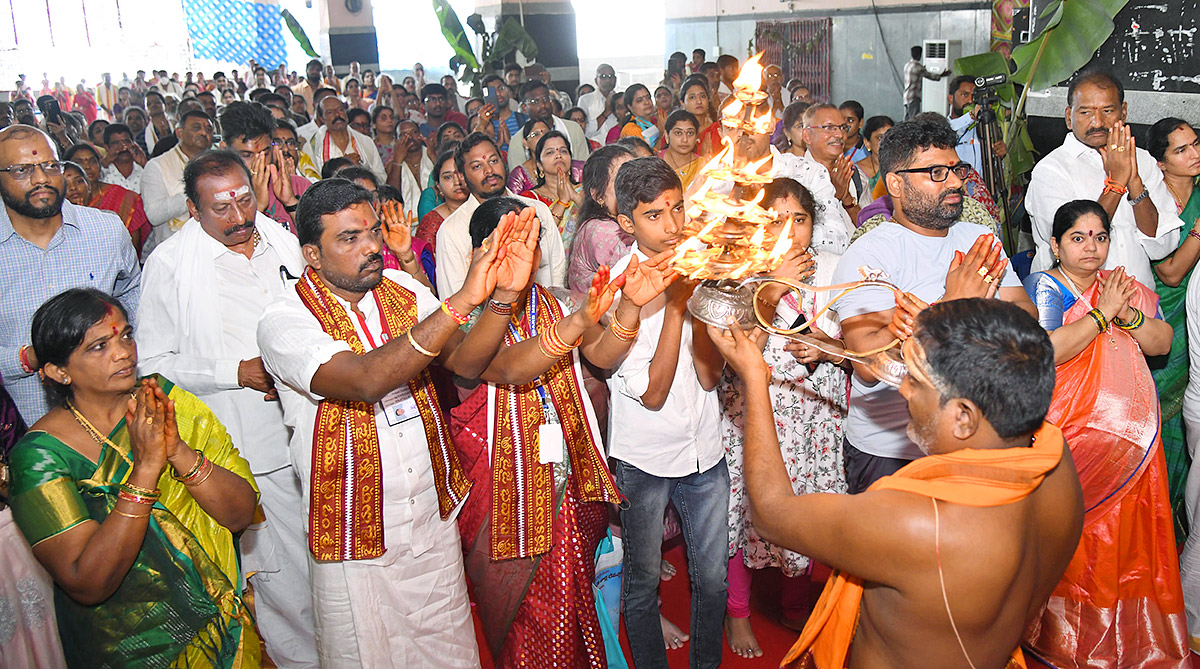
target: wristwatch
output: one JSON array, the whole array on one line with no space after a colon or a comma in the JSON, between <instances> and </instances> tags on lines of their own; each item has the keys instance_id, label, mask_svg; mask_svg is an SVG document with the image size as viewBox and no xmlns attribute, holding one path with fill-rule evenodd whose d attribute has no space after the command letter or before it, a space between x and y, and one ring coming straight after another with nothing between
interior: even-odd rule
<instances>
[{"instance_id":1,"label":"wristwatch","mask_svg":"<svg viewBox=\"0 0 1200 669\"><path fill-rule=\"evenodd\" d=\"M1126 196L1129 200L1132 206L1135 206L1139 204L1149 196L1149 188L1144 188L1141 194L1139 194L1136 198L1130 197L1130 193L1126 192Z\"/></svg>"}]
</instances>

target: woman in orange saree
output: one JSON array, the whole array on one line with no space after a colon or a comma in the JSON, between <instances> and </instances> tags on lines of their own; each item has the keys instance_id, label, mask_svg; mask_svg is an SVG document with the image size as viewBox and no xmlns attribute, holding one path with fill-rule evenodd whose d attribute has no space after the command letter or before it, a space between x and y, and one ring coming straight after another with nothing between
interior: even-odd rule
<instances>
[{"instance_id":1,"label":"woman in orange saree","mask_svg":"<svg viewBox=\"0 0 1200 669\"><path fill-rule=\"evenodd\" d=\"M1085 518L1082 538L1070 565L1039 618L1027 630L1025 643L1032 654L1054 667L1187 667L1188 661L1187 632L1161 438L1158 397L1144 356L1163 354L1170 346L1172 329L1159 316L1157 295L1119 269L1100 271L1108 255L1109 217L1095 201L1079 200L1065 204L1056 214L1051 247L1059 261L1051 270L1030 275L1024 283L1055 346L1057 380L1047 421L1061 427L1077 468L1084 495Z\"/></svg>"}]
</instances>

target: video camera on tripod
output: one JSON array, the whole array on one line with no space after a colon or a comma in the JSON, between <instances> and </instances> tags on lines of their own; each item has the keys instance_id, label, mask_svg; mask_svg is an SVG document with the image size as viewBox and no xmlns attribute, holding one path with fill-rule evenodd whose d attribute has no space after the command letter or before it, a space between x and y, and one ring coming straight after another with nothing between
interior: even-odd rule
<instances>
[{"instance_id":1,"label":"video camera on tripod","mask_svg":"<svg viewBox=\"0 0 1200 669\"><path fill-rule=\"evenodd\" d=\"M976 77L974 81L975 87L972 98L973 102L981 112L984 107L989 108L999 100L997 92L997 88L1006 83L1007 79L1006 75L1002 74Z\"/></svg>"}]
</instances>

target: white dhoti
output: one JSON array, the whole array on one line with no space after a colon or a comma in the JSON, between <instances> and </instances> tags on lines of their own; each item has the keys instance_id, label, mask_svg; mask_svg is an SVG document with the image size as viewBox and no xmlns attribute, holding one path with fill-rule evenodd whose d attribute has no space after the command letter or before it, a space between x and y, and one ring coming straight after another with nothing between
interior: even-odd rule
<instances>
[{"instance_id":1,"label":"white dhoti","mask_svg":"<svg viewBox=\"0 0 1200 669\"><path fill-rule=\"evenodd\" d=\"M372 561L318 562L310 558L318 651L322 668L403 667L407 669L434 668L479 668L480 660L465 582L460 539L456 522L435 521L441 525L433 547L417 556L410 550L392 556L393 549Z\"/></svg>"},{"instance_id":2,"label":"white dhoti","mask_svg":"<svg viewBox=\"0 0 1200 669\"><path fill-rule=\"evenodd\" d=\"M0 513L0 667L40 669L58 669L66 666L60 642L53 603L53 591L50 577L37 561L15 522L10 509L4 508Z\"/></svg>"},{"instance_id":3,"label":"white dhoti","mask_svg":"<svg viewBox=\"0 0 1200 669\"><path fill-rule=\"evenodd\" d=\"M1190 647L1194 653L1200 653L1200 466L1193 464L1188 473L1185 488L1185 502L1190 533L1179 559L1181 581L1184 595ZM1188 449L1194 464L1200 442L1200 418L1195 417L1189 418L1187 408L1185 404L1184 419Z\"/></svg>"}]
</instances>

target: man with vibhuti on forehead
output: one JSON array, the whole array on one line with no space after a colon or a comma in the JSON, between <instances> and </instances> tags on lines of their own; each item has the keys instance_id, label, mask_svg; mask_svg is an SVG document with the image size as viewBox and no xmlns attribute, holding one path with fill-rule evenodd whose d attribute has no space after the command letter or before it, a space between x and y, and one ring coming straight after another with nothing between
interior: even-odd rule
<instances>
[{"instance_id":1,"label":"man with vibhuti on forehead","mask_svg":"<svg viewBox=\"0 0 1200 669\"><path fill-rule=\"evenodd\" d=\"M427 365L435 361L459 376L477 379L496 354L510 317L486 310L466 335L460 329L474 309L490 298L511 305L531 272L537 236L527 223L501 224L475 255L461 289L439 302L424 284L403 271L383 268L383 240L398 257L411 256L411 239L405 224L382 226L376 215L371 192L351 181L333 177L315 184L301 199L296 218L306 269L262 315L257 336L265 367L276 381L287 425L292 429L289 454L301 480L307 524L318 654L322 667L478 667L480 662L466 591L456 515L471 486L459 464Z\"/></svg>"},{"instance_id":2,"label":"man with vibhuti on forehead","mask_svg":"<svg viewBox=\"0 0 1200 669\"><path fill-rule=\"evenodd\" d=\"M190 219L152 254L145 264L146 289L142 296L142 319L136 332L142 373L161 373L198 396L214 411L249 464L260 491L267 523L250 526L242 536L243 568L254 588L256 620L271 658L282 667L317 667L300 485L288 455L288 432L272 379L266 374L256 339L257 323L265 308L286 290L284 272L298 277L304 266L296 237L258 210L251 172L238 155L230 151L209 151L188 162L182 178Z\"/></svg>"}]
</instances>

